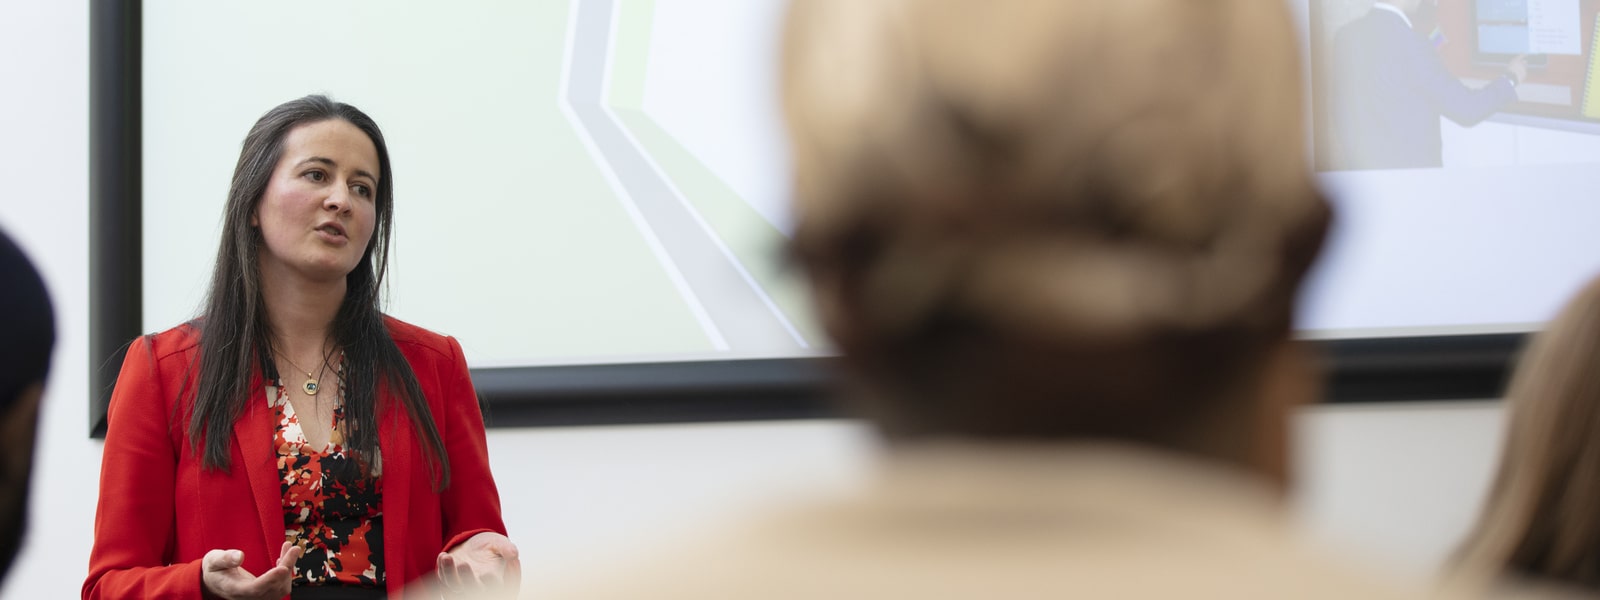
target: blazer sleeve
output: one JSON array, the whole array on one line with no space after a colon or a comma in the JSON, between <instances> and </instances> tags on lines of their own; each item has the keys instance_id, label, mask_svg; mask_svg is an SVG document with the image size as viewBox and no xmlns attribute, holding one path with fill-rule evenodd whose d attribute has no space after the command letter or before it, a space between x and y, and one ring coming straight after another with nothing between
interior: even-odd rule
<instances>
[{"instance_id":1,"label":"blazer sleeve","mask_svg":"<svg viewBox=\"0 0 1600 600\"><path fill-rule=\"evenodd\" d=\"M153 341L148 336L130 346L110 400L88 577L81 590L83 599L160 598L201 599L200 560L169 565L176 546L175 515L175 483L179 456L171 432L169 396L160 374Z\"/></svg>"},{"instance_id":2,"label":"blazer sleeve","mask_svg":"<svg viewBox=\"0 0 1600 600\"><path fill-rule=\"evenodd\" d=\"M441 494L441 520L445 542L441 551L449 550L476 534L486 532L506 533L497 488L490 469L483 416L462 349L455 337L448 337L452 361L444 386L442 435L450 465L451 483Z\"/></svg>"}]
</instances>

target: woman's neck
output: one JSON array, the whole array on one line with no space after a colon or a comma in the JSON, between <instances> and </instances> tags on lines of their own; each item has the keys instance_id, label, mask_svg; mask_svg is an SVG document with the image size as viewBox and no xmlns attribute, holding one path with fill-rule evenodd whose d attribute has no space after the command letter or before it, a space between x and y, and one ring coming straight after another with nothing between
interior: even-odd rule
<instances>
[{"instance_id":1,"label":"woman's neck","mask_svg":"<svg viewBox=\"0 0 1600 600\"><path fill-rule=\"evenodd\" d=\"M274 334L273 344L276 351L286 354L293 360L299 361L326 353L333 321L344 299L347 284L343 278L327 282L313 282L300 278L271 273L264 269L262 273L263 297L268 320Z\"/></svg>"}]
</instances>

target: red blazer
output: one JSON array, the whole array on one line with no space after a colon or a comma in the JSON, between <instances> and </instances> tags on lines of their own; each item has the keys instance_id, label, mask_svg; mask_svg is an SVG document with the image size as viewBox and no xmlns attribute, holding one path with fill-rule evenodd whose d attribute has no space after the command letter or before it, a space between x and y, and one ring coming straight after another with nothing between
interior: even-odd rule
<instances>
[{"instance_id":1,"label":"red blazer","mask_svg":"<svg viewBox=\"0 0 1600 600\"><path fill-rule=\"evenodd\" d=\"M136 341L129 349L110 402L89 575L82 588L83 599L168 598L201 599L201 557L211 549L239 549L245 553L244 568L257 575L271 567L286 536L273 438L274 425L260 372L255 375L252 399L233 429L230 471L203 469L174 403L181 389L192 399L195 380L190 368L197 355L198 331L186 324ZM505 533L497 491L489 468L483 420L462 351L456 340L389 318L388 330L415 373L446 449L451 468L451 486L436 494L424 460L423 449L400 402L380 403L379 435L382 464L386 585L390 599L401 599L402 587L434 572L437 554L480 532Z\"/></svg>"}]
</instances>

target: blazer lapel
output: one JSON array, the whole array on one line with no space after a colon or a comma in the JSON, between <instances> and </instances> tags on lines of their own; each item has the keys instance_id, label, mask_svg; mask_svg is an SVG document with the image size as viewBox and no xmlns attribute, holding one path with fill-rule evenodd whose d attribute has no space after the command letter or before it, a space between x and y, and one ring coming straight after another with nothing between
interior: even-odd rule
<instances>
[{"instance_id":1,"label":"blazer lapel","mask_svg":"<svg viewBox=\"0 0 1600 600\"><path fill-rule=\"evenodd\" d=\"M281 487L273 440L275 425L265 397L265 383L259 372L252 379L252 393L245 409L234 425L234 439L243 458L243 470L252 492L263 536L264 548L267 555L260 557L264 565L272 565L278 557L269 553L278 551L285 538Z\"/></svg>"},{"instance_id":2,"label":"blazer lapel","mask_svg":"<svg viewBox=\"0 0 1600 600\"><path fill-rule=\"evenodd\" d=\"M384 382L380 382L377 389L380 409L379 425L382 489L384 523L383 540L387 588L391 594L397 593L403 583L409 579L408 567L405 563L408 548L405 515L409 514L412 434L408 415L400 401L391 394Z\"/></svg>"}]
</instances>

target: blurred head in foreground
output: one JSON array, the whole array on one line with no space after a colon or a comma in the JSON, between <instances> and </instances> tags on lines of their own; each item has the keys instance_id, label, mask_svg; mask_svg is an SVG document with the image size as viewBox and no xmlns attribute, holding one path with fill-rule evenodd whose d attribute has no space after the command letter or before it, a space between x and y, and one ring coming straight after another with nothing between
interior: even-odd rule
<instances>
[{"instance_id":1,"label":"blurred head in foreground","mask_svg":"<svg viewBox=\"0 0 1600 600\"><path fill-rule=\"evenodd\" d=\"M55 334L53 312L42 278L17 245L0 231L0 335L5 341L0 347L0 580L5 575L20 549L27 526L27 510L41 396L50 365Z\"/></svg>"},{"instance_id":2,"label":"blurred head in foreground","mask_svg":"<svg viewBox=\"0 0 1600 600\"><path fill-rule=\"evenodd\" d=\"M1281 476L1285 396L1309 393L1313 386L1288 343L1297 289L1321 245L1330 214L1306 167L1298 47L1283 3L1254 0L1120 0L1113 2L950 0L806 0L792 5L781 83L796 175L796 253L811 277L820 314L860 392L860 409L897 442L945 436L1013 441L1097 438L1137 442L1239 462Z\"/></svg>"},{"instance_id":3,"label":"blurred head in foreground","mask_svg":"<svg viewBox=\"0 0 1600 600\"><path fill-rule=\"evenodd\" d=\"M841 353L857 411L877 423L893 447L863 487L830 500L787 508L694 543L677 543L648 563L604 569L570 598L956 598L1001 597L1238 598L1396 598L1297 547L1269 481L1282 481L1288 410L1316 389L1307 361L1289 342L1297 291L1322 242L1330 215L1308 172L1295 30L1283 3L1258 0L791 0L780 79L795 179L793 252L809 276L820 319Z\"/></svg>"},{"instance_id":4,"label":"blurred head in foreground","mask_svg":"<svg viewBox=\"0 0 1600 600\"><path fill-rule=\"evenodd\" d=\"M1483 514L1462 553L1466 564L1525 583L1555 583L1600 592L1600 453L1600 278L1590 282L1534 339L1516 369L1506 397L1509 424L1500 465Z\"/></svg>"}]
</instances>

